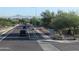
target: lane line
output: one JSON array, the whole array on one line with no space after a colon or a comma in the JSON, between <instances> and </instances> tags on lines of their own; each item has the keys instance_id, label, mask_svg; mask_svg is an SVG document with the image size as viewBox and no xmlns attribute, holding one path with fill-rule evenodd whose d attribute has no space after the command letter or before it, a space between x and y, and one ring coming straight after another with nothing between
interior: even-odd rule
<instances>
[{"instance_id":1,"label":"lane line","mask_svg":"<svg viewBox=\"0 0 79 59\"><path fill-rule=\"evenodd\" d=\"M2 35L8 32L18 26L20 25L17 25L13 27L2 34ZM0 42L8 36L10 34L8 34L1 39L0 38Z\"/></svg>"},{"instance_id":2,"label":"lane line","mask_svg":"<svg viewBox=\"0 0 79 59\"><path fill-rule=\"evenodd\" d=\"M8 36L10 34L5 35L7 36L2 37L2 39L0 39L0 42ZM11 30L9 30L4 33L2 35L8 32L9 31Z\"/></svg>"},{"instance_id":3,"label":"lane line","mask_svg":"<svg viewBox=\"0 0 79 59\"><path fill-rule=\"evenodd\" d=\"M27 37L6 37L9 38L29 38ZM1 38L3 38L4 39L6 36L4 38L2 37L0 37ZM32 38L30 39L34 39L36 38Z\"/></svg>"}]
</instances>

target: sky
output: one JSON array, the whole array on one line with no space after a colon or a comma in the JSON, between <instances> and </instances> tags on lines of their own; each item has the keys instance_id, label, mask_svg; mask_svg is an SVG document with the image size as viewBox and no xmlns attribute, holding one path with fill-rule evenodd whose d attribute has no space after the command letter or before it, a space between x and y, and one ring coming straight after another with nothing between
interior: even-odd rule
<instances>
[{"instance_id":1,"label":"sky","mask_svg":"<svg viewBox=\"0 0 79 59\"><path fill-rule=\"evenodd\" d=\"M70 11L74 11L78 13L79 13L79 8L77 7L0 7L0 16L12 16L17 15L30 16L40 16L40 15L43 11L48 10L52 12L52 11L57 12L58 10L62 10L67 12Z\"/></svg>"}]
</instances>

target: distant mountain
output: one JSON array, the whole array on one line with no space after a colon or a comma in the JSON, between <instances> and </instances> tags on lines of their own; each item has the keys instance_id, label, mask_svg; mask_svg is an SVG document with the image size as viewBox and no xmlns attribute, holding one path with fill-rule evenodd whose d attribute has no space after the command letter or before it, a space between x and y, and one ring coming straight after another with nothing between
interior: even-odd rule
<instances>
[{"instance_id":1,"label":"distant mountain","mask_svg":"<svg viewBox=\"0 0 79 59\"><path fill-rule=\"evenodd\" d=\"M34 16L26 16L20 15L16 15L14 16L0 16L0 18L7 18L8 20L8 18L16 20L24 18L25 19L30 19ZM40 16L36 16L36 17L41 18Z\"/></svg>"},{"instance_id":2,"label":"distant mountain","mask_svg":"<svg viewBox=\"0 0 79 59\"><path fill-rule=\"evenodd\" d=\"M32 18L32 16L24 16L20 15L16 15L14 16L8 17L12 19L17 19L28 18Z\"/></svg>"}]
</instances>

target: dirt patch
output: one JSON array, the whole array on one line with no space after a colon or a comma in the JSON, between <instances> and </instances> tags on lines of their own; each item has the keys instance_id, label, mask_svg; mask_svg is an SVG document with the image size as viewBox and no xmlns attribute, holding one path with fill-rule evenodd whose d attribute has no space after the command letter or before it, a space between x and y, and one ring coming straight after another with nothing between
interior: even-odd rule
<instances>
[{"instance_id":1,"label":"dirt patch","mask_svg":"<svg viewBox=\"0 0 79 59\"><path fill-rule=\"evenodd\" d=\"M44 33L48 33L48 30L46 28L42 27L41 27L37 29Z\"/></svg>"}]
</instances>

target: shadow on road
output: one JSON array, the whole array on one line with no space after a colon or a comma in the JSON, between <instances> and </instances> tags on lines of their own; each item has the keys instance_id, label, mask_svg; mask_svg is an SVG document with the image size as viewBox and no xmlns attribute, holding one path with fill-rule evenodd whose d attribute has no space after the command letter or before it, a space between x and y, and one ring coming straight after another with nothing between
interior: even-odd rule
<instances>
[{"instance_id":1,"label":"shadow on road","mask_svg":"<svg viewBox=\"0 0 79 59\"><path fill-rule=\"evenodd\" d=\"M43 40L44 39L41 34L37 33L28 33L30 34L26 33L25 35L20 35L20 33L13 33L7 34L8 33L4 34L1 36L1 38L5 36L8 36L4 39L2 40Z\"/></svg>"}]
</instances>

